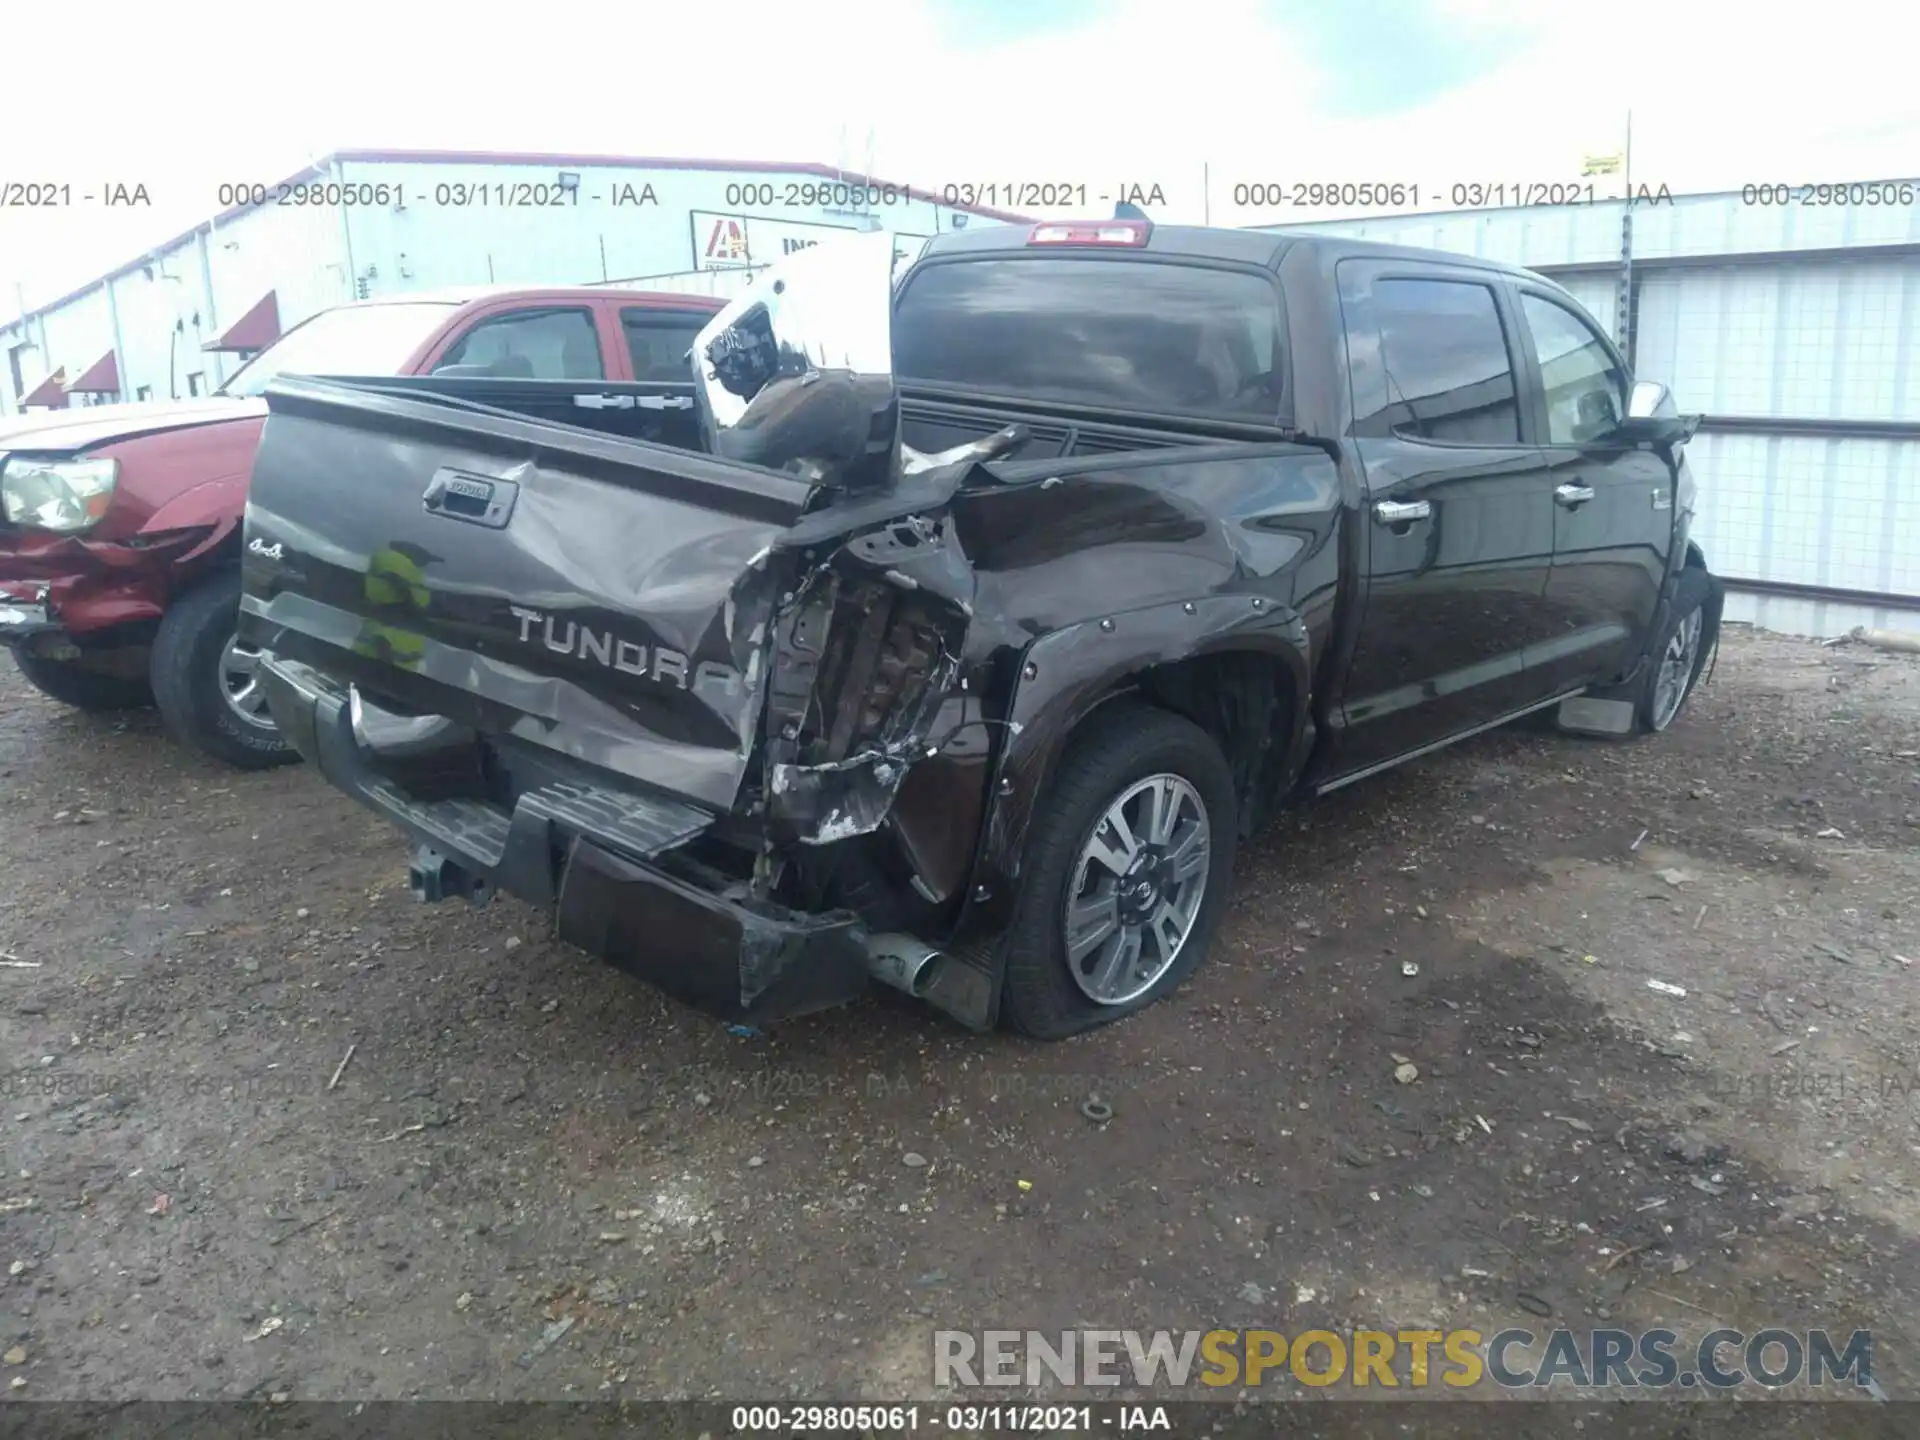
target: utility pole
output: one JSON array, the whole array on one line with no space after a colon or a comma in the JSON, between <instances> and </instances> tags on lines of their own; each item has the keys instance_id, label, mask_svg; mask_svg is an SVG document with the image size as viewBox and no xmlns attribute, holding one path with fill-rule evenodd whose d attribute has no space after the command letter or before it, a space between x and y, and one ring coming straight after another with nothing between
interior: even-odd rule
<instances>
[{"instance_id":1,"label":"utility pole","mask_svg":"<svg viewBox=\"0 0 1920 1440\"><path fill-rule=\"evenodd\" d=\"M1621 221L1621 257L1616 302L1616 341L1630 368L1634 362L1634 306L1632 262L1632 236L1633 194L1631 180L1631 108L1627 110L1623 163L1625 198Z\"/></svg>"}]
</instances>

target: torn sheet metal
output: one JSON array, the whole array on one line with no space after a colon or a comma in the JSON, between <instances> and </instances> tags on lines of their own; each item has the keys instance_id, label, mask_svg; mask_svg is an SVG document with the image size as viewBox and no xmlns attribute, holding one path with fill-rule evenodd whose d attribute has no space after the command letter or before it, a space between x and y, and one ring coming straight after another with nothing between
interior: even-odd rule
<instances>
[{"instance_id":1,"label":"torn sheet metal","mask_svg":"<svg viewBox=\"0 0 1920 1440\"><path fill-rule=\"evenodd\" d=\"M820 846L869 833L885 821L909 768L940 749L932 734L945 700L958 683L973 582L944 515L913 513L851 538L814 571L778 619L768 707L766 788L768 815L802 844Z\"/></svg>"}]
</instances>

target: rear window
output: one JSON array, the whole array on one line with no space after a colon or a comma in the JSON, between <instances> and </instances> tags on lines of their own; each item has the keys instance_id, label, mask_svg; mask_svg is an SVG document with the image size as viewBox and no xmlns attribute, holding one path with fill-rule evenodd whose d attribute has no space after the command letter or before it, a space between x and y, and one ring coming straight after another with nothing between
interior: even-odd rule
<instances>
[{"instance_id":1,"label":"rear window","mask_svg":"<svg viewBox=\"0 0 1920 1440\"><path fill-rule=\"evenodd\" d=\"M1279 416L1284 343L1276 288L1266 276L1140 260L1047 258L969 260L929 266L909 278L898 303L894 327L894 361L900 379L1107 408L1208 415L1268 424Z\"/></svg>"}]
</instances>

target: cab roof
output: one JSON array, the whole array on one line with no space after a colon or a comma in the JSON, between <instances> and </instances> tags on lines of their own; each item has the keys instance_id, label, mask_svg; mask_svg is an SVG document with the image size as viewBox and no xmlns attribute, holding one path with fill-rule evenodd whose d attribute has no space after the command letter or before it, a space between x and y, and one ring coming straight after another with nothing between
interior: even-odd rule
<instances>
[{"instance_id":1,"label":"cab roof","mask_svg":"<svg viewBox=\"0 0 1920 1440\"><path fill-rule=\"evenodd\" d=\"M1458 253L1317 234L1296 234L1264 230L1153 224L1143 246L1030 247L1027 240L1034 227L1026 225L999 225L943 234L930 241L921 256L922 260L992 254L1068 254L1084 256L1143 254L1166 258L1228 261L1276 269L1284 256L1297 250L1316 252L1322 259L1369 258L1439 262L1508 275L1529 274L1522 267Z\"/></svg>"},{"instance_id":2,"label":"cab roof","mask_svg":"<svg viewBox=\"0 0 1920 1440\"><path fill-rule=\"evenodd\" d=\"M504 298L567 301L611 297L627 299L638 298L686 303L687 308L719 310L726 302L722 298L694 293L651 291L637 287L607 286L520 286L498 284L442 288L379 296L352 303L366 305L421 303L453 305L467 305Z\"/></svg>"}]
</instances>

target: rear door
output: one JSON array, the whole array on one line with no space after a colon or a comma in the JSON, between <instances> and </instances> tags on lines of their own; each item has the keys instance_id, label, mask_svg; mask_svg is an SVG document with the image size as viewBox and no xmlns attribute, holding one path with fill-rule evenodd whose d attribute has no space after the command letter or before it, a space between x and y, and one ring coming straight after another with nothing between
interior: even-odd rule
<instances>
[{"instance_id":1,"label":"rear door","mask_svg":"<svg viewBox=\"0 0 1920 1440\"><path fill-rule=\"evenodd\" d=\"M652 375L645 383L635 383L628 343L612 300L594 298L575 302L529 302L488 307L464 322L429 357L420 373L432 377L434 390L551 421L587 424L602 432L686 448L699 448L690 372L677 385ZM712 314L712 309L649 312L663 328L671 324L690 339Z\"/></svg>"},{"instance_id":2,"label":"rear door","mask_svg":"<svg viewBox=\"0 0 1920 1440\"><path fill-rule=\"evenodd\" d=\"M1523 388L1546 458L1554 504L1554 556L1544 598L1542 631L1528 663L1559 688L1615 679L1632 664L1653 623L1673 537L1673 475L1658 454L1609 438L1625 413L1631 382L1625 365L1598 327L1566 295L1522 281L1513 286L1526 349Z\"/></svg>"},{"instance_id":3,"label":"rear door","mask_svg":"<svg viewBox=\"0 0 1920 1440\"><path fill-rule=\"evenodd\" d=\"M1333 761L1333 780L1348 779L1420 748L1490 723L1545 696L1545 681L1525 668L1525 650L1540 635L1540 604L1551 565L1555 509L1541 453L1525 434L1517 375L1522 361L1517 318L1502 278L1474 268L1354 258L1337 266L1355 418L1347 438L1365 470L1364 541L1369 580L1345 692L1342 738Z\"/></svg>"},{"instance_id":4,"label":"rear door","mask_svg":"<svg viewBox=\"0 0 1920 1440\"><path fill-rule=\"evenodd\" d=\"M621 303L612 306L616 341L615 365L622 382L606 389L606 415L621 418L621 431L636 438L697 449L700 439L689 352L694 339L716 311Z\"/></svg>"}]
</instances>

